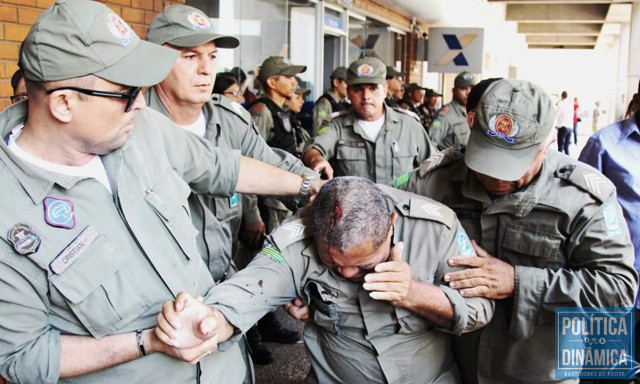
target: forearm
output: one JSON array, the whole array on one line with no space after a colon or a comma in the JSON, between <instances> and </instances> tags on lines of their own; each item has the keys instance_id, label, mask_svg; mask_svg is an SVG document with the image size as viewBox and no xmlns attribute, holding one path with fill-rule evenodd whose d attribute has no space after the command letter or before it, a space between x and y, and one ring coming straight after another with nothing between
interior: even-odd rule
<instances>
[{"instance_id":1,"label":"forearm","mask_svg":"<svg viewBox=\"0 0 640 384\"><path fill-rule=\"evenodd\" d=\"M236 191L242 193L250 193L262 195L287 196L296 196L299 192L302 182L302 178L298 175L283 170L273 166L254 159L242 156L241 160L240 171L236 187Z\"/></svg>"},{"instance_id":2,"label":"forearm","mask_svg":"<svg viewBox=\"0 0 640 384\"><path fill-rule=\"evenodd\" d=\"M447 297L441 289L433 285L413 281L408 298L403 306L407 309L430 321L437 326L445 329L449 329L453 326L454 314L453 306Z\"/></svg>"},{"instance_id":3,"label":"forearm","mask_svg":"<svg viewBox=\"0 0 640 384\"><path fill-rule=\"evenodd\" d=\"M88 336L72 336L64 335L60 336L61 344L60 378L67 378L86 374L98 371L120 364L139 358L140 354L137 344L135 331L127 333L108 336L98 339ZM146 330L144 333L146 341L151 330ZM154 351L148 350L148 354ZM149 344L145 343L145 347Z\"/></svg>"}]
</instances>

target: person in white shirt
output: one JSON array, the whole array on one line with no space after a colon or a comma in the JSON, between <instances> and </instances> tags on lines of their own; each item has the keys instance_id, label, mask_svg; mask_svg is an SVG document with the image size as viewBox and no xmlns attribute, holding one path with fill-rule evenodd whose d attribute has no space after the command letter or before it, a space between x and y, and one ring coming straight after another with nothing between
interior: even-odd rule
<instances>
[{"instance_id":1,"label":"person in white shirt","mask_svg":"<svg viewBox=\"0 0 640 384\"><path fill-rule=\"evenodd\" d=\"M567 91L563 91L561 94L561 100L558 102L557 107L554 125L557 131L557 139L558 151L563 152L569 156L569 149L573 124L573 103L569 100Z\"/></svg>"}]
</instances>

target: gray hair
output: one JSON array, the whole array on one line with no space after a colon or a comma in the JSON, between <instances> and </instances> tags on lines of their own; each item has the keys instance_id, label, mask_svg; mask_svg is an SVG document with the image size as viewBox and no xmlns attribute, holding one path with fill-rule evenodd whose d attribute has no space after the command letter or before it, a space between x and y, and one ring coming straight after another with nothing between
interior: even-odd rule
<instances>
[{"instance_id":1,"label":"gray hair","mask_svg":"<svg viewBox=\"0 0 640 384\"><path fill-rule=\"evenodd\" d=\"M313 220L312 224L314 237L321 239L328 245L341 253L366 243L371 243L376 250L386 240L391 224L391 211L383 193L373 182L367 179L356 177L337 177L325 184L318 194L313 204Z\"/></svg>"}]
</instances>

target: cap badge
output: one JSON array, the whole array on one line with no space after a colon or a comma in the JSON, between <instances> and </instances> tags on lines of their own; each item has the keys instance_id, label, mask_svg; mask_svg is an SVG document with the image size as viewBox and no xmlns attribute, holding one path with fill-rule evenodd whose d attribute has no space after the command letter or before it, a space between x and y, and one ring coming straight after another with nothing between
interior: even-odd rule
<instances>
[{"instance_id":1,"label":"cap badge","mask_svg":"<svg viewBox=\"0 0 640 384\"><path fill-rule=\"evenodd\" d=\"M72 202L68 200L52 198L47 196L44 200L45 220L50 226L71 229L75 227L76 223L74 208L74 206Z\"/></svg>"},{"instance_id":2,"label":"cap badge","mask_svg":"<svg viewBox=\"0 0 640 384\"><path fill-rule=\"evenodd\" d=\"M371 65L367 64L361 64L357 69L357 73L359 77L373 77L374 75L374 69Z\"/></svg>"},{"instance_id":3,"label":"cap badge","mask_svg":"<svg viewBox=\"0 0 640 384\"><path fill-rule=\"evenodd\" d=\"M107 25L109 30L116 38L120 39L122 46L126 46L129 44L131 36L135 34L134 33L130 26L121 18L118 15L110 13L107 17Z\"/></svg>"},{"instance_id":4,"label":"cap badge","mask_svg":"<svg viewBox=\"0 0 640 384\"><path fill-rule=\"evenodd\" d=\"M188 20L192 25L195 29L212 29L209 19L200 13L196 12L193 12L187 16Z\"/></svg>"},{"instance_id":5,"label":"cap badge","mask_svg":"<svg viewBox=\"0 0 640 384\"><path fill-rule=\"evenodd\" d=\"M7 236L15 251L23 255L35 253L38 249L41 243L40 237L34 232L30 226L26 224L18 223L9 229Z\"/></svg>"},{"instance_id":6,"label":"cap badge","mask_svg":"<svg viewBox=\"0 0 640 384\"><path fill-rule=\"evenodd\" d=\"M515 143L516 136L519 130L518 124L510 115L504 114L499 114L491 117L488 125L487 134L490 136L495 137L497 136L503 138L507 142L511 144Z\"/></svg>"}]
</instances>

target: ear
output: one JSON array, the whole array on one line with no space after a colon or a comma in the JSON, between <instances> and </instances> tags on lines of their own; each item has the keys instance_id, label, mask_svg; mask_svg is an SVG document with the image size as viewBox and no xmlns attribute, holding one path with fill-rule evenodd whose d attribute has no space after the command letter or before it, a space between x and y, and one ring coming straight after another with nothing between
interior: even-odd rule
<instances>
[{"instance_id":1,"label":"ear","mask_svg":"<svg viewBox=\"0 0 640 384\"><path fill-rule=\"evenodd\" d=\"M467 112L467 122L470 129L473 125L475 113L475 111L471 111Z\"/></svg>"},{"instance_id":2,"label":"ear","mask_svg":"<svg viewBox=\"0 0 640 384\"><path fill-rule=\"evenodd\" d=\"M397 212L392 212L391 217L391 223L389 231L388 236L392 236L394 231L394 225L398 217L398 216Z\"/></svg>"},{"instance_id":3,"label":"ear","mask_svg":"<svg viewBox=\"0 0 640 384\"><path fill-rule=\"evenodd\" d=\"M69 123L72 119L73 115L72 111L74 106L77 105L77 98L70 91L66 90L61 90L52 93L49 98L48 103L49 109L52 116L60 121L64 123Z\"/></svg>"},{"instance_id":4,"label":"ear","mask_svg":"<svg viewBox=\"0 0 640 384\"><path fill-rule=\"evenodd\" d=\"M276 77L274 76L271 77L266 80L266 82L267 86L272 89L275 89Z\"/></svg>"}]
</instances>

